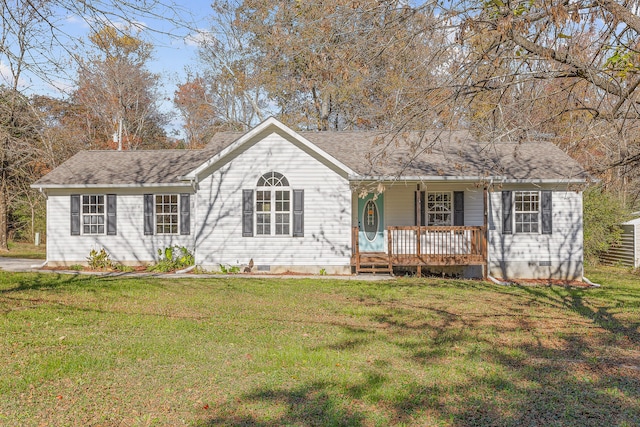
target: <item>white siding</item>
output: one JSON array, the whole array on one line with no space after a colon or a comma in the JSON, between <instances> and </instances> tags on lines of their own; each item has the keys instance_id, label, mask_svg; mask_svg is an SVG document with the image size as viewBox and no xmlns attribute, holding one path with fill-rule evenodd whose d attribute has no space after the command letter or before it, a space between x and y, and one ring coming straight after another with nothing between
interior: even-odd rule
<instances>
[{"instance_id":1,"label":"white siding","mask_svg":"<svg viewBox=\"0 0 640 427\"><path fill-rule=\"evenodd\" d=\"M324 268L328 271L336 271L335 267L340 267L344 271L350 270L351 240L351 196L348 180L340 175L308 152L276 133L260 135L257 142L232 158L225 165L216 165L216 170L208 176L201 179L197 196L196 214L197 218L197 263L213 270L220 265L243 265L253 259L254 265L276 271L278 266L284 269L301 270L308 266L312 273ZM242 237L242 189L255 189L259 177L272 170L281 173L288 179L291 189L304 189L304 237L274 236L257 236L249 237Z\"/></svg>"},{"instance_id":2,"label":"white siding","mask_svg":"<svg viewBox=\"0 0 640 427\"><path fill-rule=\"evenodd\" d=\"M386 185L384 192L384 216L385 226L411 226L415 225L414 215L415 193L418 184L414 182L412 183L396 183L392 185ZM483 190L472 185L466 184L437 183L424 185L421 189L427 192L436 191L464 191L464 225L469 226L482 226L484 221L483 214ZM354 193L353 213L353 226L357 226L357 199L358 195Z\"/></svg>"},{"instance_id":3,"label":"white siding","mask_svg":"<svg viewBox=\"0 0 640 427\"><path fill-rule=\"evenodd\" d=\"M582 267L583 259L582 192L566 191L548 188L553 191L552 196L553 227L551 235L518 233L502 235L502 200L500 191L490 192L489 243L490 271L492 275L505 278L515 278L519 277L540 278L582 279L583 271ZM540 190L540 188L520 188L504 188L513 191L524 190Z\"/></svg>"},{"instance_id":4,"label":"white siding","mask_svg":"<svg viewBox=\"0 0 640 427\"><path fill-rule=\"evenodd\" d=\"M70 265L86 262L91 250L105 248L113 261L134 264L150 263L158 259L157 250L173 245L184 246L193 252L194 212L194 195L190 196L191 210L191 235L161 235L145 236L143 222L144 218L143 193L189 193L190 189L180 188L168 188L170 189L120 190L117 196L117 235L113 236L104 235L94 236L72 236L70 232L70 194L114 194L114 189L93 190L89 191L49 190L47 198L47 259L51 265Z\"/></svg>"}]
</instances>

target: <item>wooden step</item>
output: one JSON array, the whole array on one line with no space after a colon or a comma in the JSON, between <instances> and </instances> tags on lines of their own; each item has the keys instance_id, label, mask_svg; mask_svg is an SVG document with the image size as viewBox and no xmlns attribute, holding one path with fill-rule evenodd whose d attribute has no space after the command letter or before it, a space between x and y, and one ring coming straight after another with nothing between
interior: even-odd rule
<instances>
[{"instance_id":1,"label":"wooden step","mask_svg":"<svg viewBox=\"0 0 640 427\"><path fill-rule=\"evenodd\" d=\"M356 263L356 274L363 273L374 273L372 274L381 273L392 274L392 266L388 255L383 252L367 252L367 253L358 253L359 258Z\"/></svg>"}]
</instances>

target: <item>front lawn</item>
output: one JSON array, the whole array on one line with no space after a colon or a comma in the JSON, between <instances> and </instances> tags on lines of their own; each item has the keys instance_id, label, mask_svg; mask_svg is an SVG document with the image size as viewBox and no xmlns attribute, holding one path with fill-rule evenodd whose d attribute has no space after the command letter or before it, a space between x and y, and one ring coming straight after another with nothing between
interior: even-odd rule
<instances>
[{"instance_id":1,"label":"front lawn","mask_svg":"<svg viewBox=\"0 0 640 427\"><path fill-rule=\"evenodd\" d=\"M31 243L10 241L8 244L8 252L0 252L0 257L20 258L35 259L40 259L44 260L46 257L46 247L43 243L37 246Z\"/></svg>"},{"instance_id":2,"label":"front lawn","mask_svg":"<svg viewBox=\"0 0 640 427\"><path fill-rule=\"evenodd\" d=\"M505 287L473 281L432 279L377 282L299 279L105 278L44 274L0 274L0 425L247 426L380 426L391 425L422 426L568 426L640 426L640 278L620 270L600 268L590 271L588 277L604 286L596 289L567 289L560 287Z\"/></svg>"}]
</instances>

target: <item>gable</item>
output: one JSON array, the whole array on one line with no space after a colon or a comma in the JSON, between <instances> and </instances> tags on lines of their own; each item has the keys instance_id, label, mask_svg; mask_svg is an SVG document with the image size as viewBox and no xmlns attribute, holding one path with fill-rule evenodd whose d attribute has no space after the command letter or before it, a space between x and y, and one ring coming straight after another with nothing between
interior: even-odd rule
<instances>
[{"instance_id":1,"label":"gable","mask_svg":"<svg viewBox=\"0 0 640 427\"><path fill-rule=\"evenodd\" d=\"M193 179L200 181L217 169L221 168L241 155L254 146L275 136L281 140L285 141L321 163L330 170L346 179L355 173L354 171L336 158L323 150L319 147L274 119L269 119L241 136L184 177L186 179ZM219 139L214 139L213 144L219 144ZM228 143L228 137L222 141ZM254 161L261 161L257 157ZM228 135L221 135L223 138Z\"/></svg>"}]
</instances>

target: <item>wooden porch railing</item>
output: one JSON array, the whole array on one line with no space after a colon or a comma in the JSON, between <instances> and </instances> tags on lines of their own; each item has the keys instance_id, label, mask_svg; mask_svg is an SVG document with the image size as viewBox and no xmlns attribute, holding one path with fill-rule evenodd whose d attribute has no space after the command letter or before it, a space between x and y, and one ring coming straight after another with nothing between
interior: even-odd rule
<instances>
[{"instance_id":1,"label":"wooden porch railing","mask_svg":"<svg viewBox=\"0 0 640 427\"><path fill-rule=\"evenodd\" d=\"M449 265L481 265L486 262L486 237L485 228L480 226L440 226L436 227L420 226L387 226L388 252L392 264L409 266L428 265L436 266Z\"/></svg>"},{"instance_id":2,"label":"wooden porch railing","mask_svg":"<svg viewBox=\"0 0 640 427\"><path fill-rule=\"evenodd\" d=\"M394 266L418 267L418 274L422 266L482 265L486 262L487 246L485 226L445 226L441 227L417 226L388 226L387 231L387 252L376 254L377 264L382 264L381 255L385 257L390 269ZM355 226L352 230L352 263L355 267L357 272L364 271L360 266L366 264L374 264L372 254L360 252L359 243L359 229Z\"/></svg>"}]
</instances>

